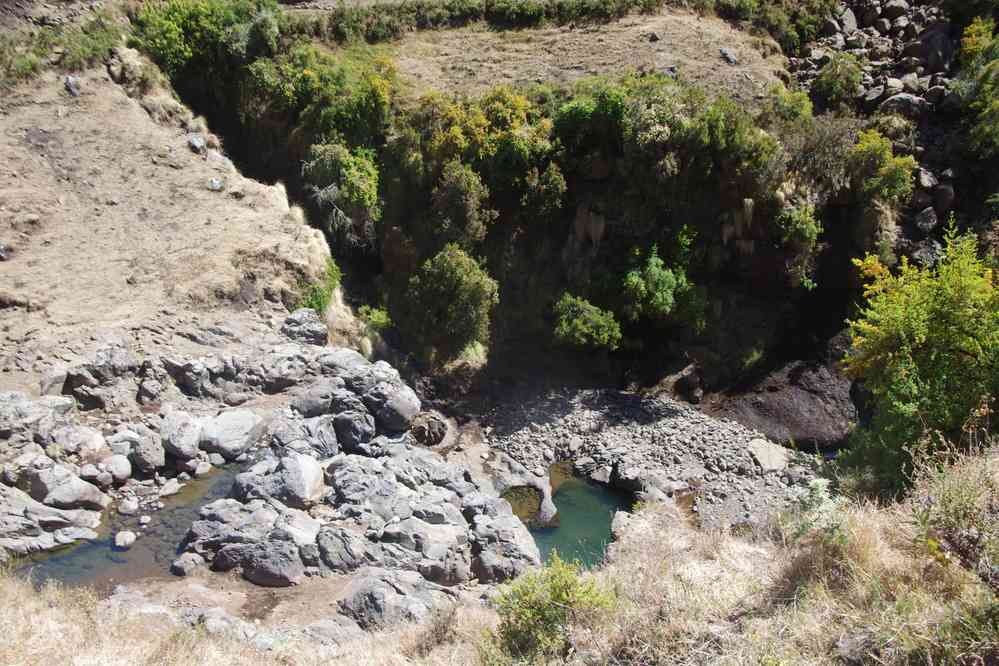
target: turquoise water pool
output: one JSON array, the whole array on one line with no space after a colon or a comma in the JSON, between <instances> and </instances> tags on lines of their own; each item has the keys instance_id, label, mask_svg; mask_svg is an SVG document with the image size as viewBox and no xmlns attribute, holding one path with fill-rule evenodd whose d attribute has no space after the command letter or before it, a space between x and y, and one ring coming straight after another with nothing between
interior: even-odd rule
<instances>
[{"instance_id":1,"label":"turquoise water pool","mask_svg":"<svg viewBox=\"0 0 999 666\"><path fill-rule=\"evenodd\" d=\"M556 549L563 560L578 561L585 567L591 567L601 562L611 535L611 523L615 512L631 509L631 500L624 495L576 477L570 476L561 480L552 497L558 509L557 525L549 527L537 527L530 530L546 563Z\"/></svg>"}]
</instances>

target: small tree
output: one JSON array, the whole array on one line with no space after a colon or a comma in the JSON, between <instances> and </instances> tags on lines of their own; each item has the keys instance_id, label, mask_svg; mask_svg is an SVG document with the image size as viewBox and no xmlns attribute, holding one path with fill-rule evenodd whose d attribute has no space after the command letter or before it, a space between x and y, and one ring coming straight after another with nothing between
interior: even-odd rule
<instances>
[{"instance_id":1,"label":"small tree","mask_svg":"<svg viewBox=\"0 0 999 666\"><path fill-rule=\"evenodd\" d=\"M487 344L489 339L490 313L499 301L497 284L479 264L456 244L451 243L432 258L425 262L410 279L405 294L394 302L393 320L397 322L401 331L412 339L431 361L445 361L456 357L472 343Z\"/></svg>"},{"instance_id":2,"label":"small tree","mask_svg":"<svg viewBox=\"0 0 999 666\"><path fill-rule=\"evenodd\" d=\"M967 418L986 395L999 395L999 291L993 271L977 256L974 235L958 236L952 227L947 233L945 254L937 267L924 269L913 266L903 259L899 272L893 275L873 254L856 263L868 281L865 291L866 303L858 318L849 322L853 346L844 361L849 375L862 380L872 395L875 414L870 432L865 434L865 445L885 463L896 467L883 471L900 479L909 463L904 448L917 446L925 433L938 433L957 439Z\"/></svg>"},{"instance_id":3,"label":"small tree","mask_svg":"<svg viewBox=\"0 0 999 666\"><path fill-rule=\"evenodd\" d=\"M556 317L555 338L560 344L585 349L600 349L615 350L619 345L622 337L619 325L611 312L598 308L585 299L564 293L554 306L554 313Z\"/></svg>"},{"instance_id":4,"label":"small tree","mask_svg":"<svg viewBox=\"0 0 999 666\"><path fill-rule=\"evenodd\" d=\"M496 219L499 213L487 207L490 192L479 176L471 167L453 159L444 166L441 177L432 194L432 206L436 225L435 236L447 242L455 242L467 249L471 249L485 238L489 227Z\"/></svg>"}]
</instances>

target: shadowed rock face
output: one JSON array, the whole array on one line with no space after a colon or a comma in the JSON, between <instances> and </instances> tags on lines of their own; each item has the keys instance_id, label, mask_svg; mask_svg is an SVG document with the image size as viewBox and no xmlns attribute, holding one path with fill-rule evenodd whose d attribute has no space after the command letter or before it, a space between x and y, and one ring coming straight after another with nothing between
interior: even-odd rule
<instances>
[{"instance_id":1,"label":"shadowed rock face","mask_svg":"<svg viewBox=\"0 0 999 666\"><path fill-rule=\"evenodd\" d=\"M713 410L717 415L729 417L747 426L757 429L773 441L805 448L824 449L835 448L844 444L857 422L858 412L851 395L853 382L828 366L801 362L794 362L772 373L747 392L725 400Z\"/></svg>"}]
</instances>

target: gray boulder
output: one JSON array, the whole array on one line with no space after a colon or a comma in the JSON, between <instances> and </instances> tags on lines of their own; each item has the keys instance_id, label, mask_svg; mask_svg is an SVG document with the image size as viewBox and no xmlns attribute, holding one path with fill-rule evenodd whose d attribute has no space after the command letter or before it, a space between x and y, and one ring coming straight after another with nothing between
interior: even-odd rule
<instances>
[{"instance_id":1,"label":"gray boulder","mask_svg":"<svg viewBox=\"0 0 999 666\"><path fill-rule=\"evenodd\" d=\"M382 569L371 569L351 580L339 604L342 613L355 620L360 627L368 630L381 628L400 622L418 622L426 619L434 608L455 601L455 593L442 586L431 583L422 578L419 573L408 571L390 571Z\"/></svg>"},{"instance_id":2,"label":"gray boulder","mask_svg":"<svg viewBox=\"0 0 999 666\"><path fill-rule=\"evenodd\" d=\"M918 119L926 112L929 107L929 103L920 97L909 93L901 93L888 98L882 102L879 108L880 112L885 114L896 113L907 117L911 119Z\"/></svg>"},{"instance_id":3,"label":"gray boulder","mask_svg":"<svg viewBox=\"0 0 999 666\"><path fill-rule=\"evenodd\" d=\"M95 539L98 535L92 530L100 524L100 514L93 511L69 511L46 506L19 489L0 484L0 550L22 555L49 550L67 545L79 539Z\"/></svg>"},{"instance_id":4,"label":"gray boulder","mask_svg":"<svg viewBox=\"0 0 999 666\"><path fill-rule=\"evenodd\" d=\"M129 447L128 457L135 469L143 474L150 475L166 464L166 451L158 435L142 424L133 424L128 429L120 431L111 437L108 442L113 445L119 443L127 443Z\"/></svg>"},{"instance_id":5,"label":"gray boulder","mask_svg":"<svg viewBox=\"0 0 999 666\"><path fill-rule=\"evenodd\" d=\"M376 420L379 426L390 432L401 432L407 430L414 419L421 410L421 402L412 389L407 386L402 386L392 393L376 413Z\"/></svg>"},{"instance_id":6,"label":"gray boulder","mask_svg":"<svg viewBox=\"0 0 999 666\"><path fill-rule=\"evenodd\" d=\"M128 458L123 455L113 455L103 461L103 464L112 477L113 482L120 485L126 482L132 475L132 466Z\"/></svg>"},{"instance_id":7,"label":"gray boulder","mask_svg":"<svg viewBox=\"0 0 999 666\"><path fill-rule=\"evenodd\" d=\"M328 330L326 325L315 310L308 308L300 308L289 315L285 320L281 328L281 333L292 339L315 345L324 346L328 343Z\"/></svg>"},{"instance_id":8,"label":"gray boulder","mask_svg":"<svg viewBox=\"0 0 999 666\"><path fill-rule=\"evenodd\" d=\"M200 434L200 445L203 450L220 454L228 461L234 460L244 453L252 444L251 433L261 419L253 411L246 409L231 409L223 412L205 421Z\"/></svg>"},{"instance_id":9,"label":"gray boulder","mask_svg":"<svg viewBox=\"0 0 999 666\"><path fill-rule=\"evenodd\" d=\"M160 429L162 444L166 452L179 459L186 460L197 457L199 450L199 442L201 438L202 426L200 421L189 414L178 410L171 410L164 417Z\"/></svg>"},{"instance_id":10,"label":"gray boulder","mask_svg":"<svg viewBox=\"0 0 999 666\"><path fill-rule=\"evenodd\" d=\"M281 459L282 498L287 505L298 508L307 508L322 499L326 491L323 469L315 459L309 456L297 453L293 453Z\"/></svg>"},{"instance_id":11,"label":"gray boulder","mask_svg":"<svg viewBox=\"0 0 999 666\"><path fill-rule=\"evenodd\" d=\"M339 444L343 450L351 453L361 451L363 446L372 440L376 433L375 420L370 414L356 411L347 411L336 415L333 420L335 430Z\"/></svg>"},{"instance_id":12,"label":"gray boulder","mask_svg":"<svg viewBox=\"0 0 999 666\"><path fill-rule=\"evenodd\" d=\"M174 575L185 577L193 575L199 569L205 565L205 559L196 553L184 553L172 562L170 569Z\"/></svg>"},{"instance_id":13,"label":"gray boulder","mask_svg":"<svg viewBox=\"0 0 999 666\"><path fill-rule=\"evenodd\" d=\"M26 476L29 484L31 497L46 505L62 509L87 509L101 511L109 505L110 499L98 487L79 478L68 468L62 465L53 465L46 467L34 467L28 470Z\"/></svg>"},{"instance_id":14,"label":"gray boulder","mask_svg":"<svg viewBox=\"0 0 999 666\"><path fill-rule=\"evenodd\" d=\"M242 574L245 579L255 584L266 587L286 587L297 584L305 578L305 568L299 553L299 546L289 541L266 541L248 550L242 562Z\"/></svg>"}]
</instances>

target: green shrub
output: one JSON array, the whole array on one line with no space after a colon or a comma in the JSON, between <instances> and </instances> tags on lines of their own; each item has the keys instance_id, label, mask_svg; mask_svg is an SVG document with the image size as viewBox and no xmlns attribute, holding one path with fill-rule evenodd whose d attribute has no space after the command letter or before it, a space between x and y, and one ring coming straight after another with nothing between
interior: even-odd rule
<instances>
[{"instance_id":1,"label":"green shrub","mask_svg":"<svg viewBox=\"0 0 999 666\"><path fill-rule=\"evenodd\" d=\"M557 163L551 162L543 173L539 173L537 168L531 168L526 178L526 191L521 200L521 205L529 215L546 221L554 217L562 207L567 190L567 184L564 176Z\"/></svg>"},{"instance_id":2,"label":"green shrub","mask_svg":"<svg viewBox=\"0 0 999 666\"><path fill-rule=\"evenodd\" d=\"M489 22L498 26L521 27L530 27L539 25L545 19L545 3L540 0L488 0L486 8L486 17Z\"/></svg>"},{"instance_id":3,"label":"green shrub","mask_svg":"<svg viewBox=\"0 0 999 666\"><path fill-rule=\"evenodd\" d=\"M859 60L851 54L845 53L835 53L822 68L812 85L812 93L819 105L826 109L836 109L841 106L851 104L856 97L863 79L863 71Z\"/></svg>"},{"instance_id":4,"label":"green shrub","mask_svg":"<svg viewBox=\"0 0 999 666\"><path fill-rule=\"evenodd\" d=\"M341 282L341 272L339 266L331 258L327 263L323 278L319 282L311 284L304 284L300 286L300 297L293 309L306 308L312 308L321 315L326 312L334 292Z\"/></svg>"},{"instance_id":5,"label":"green shrub","mask_svg":"<svg viewBox=\"0 0 999 666\"><path fill-rule=\"evenodd\" d=\"M680 282L672 270L666 267L659 255L657 246L653 245L647 254L644 264L626 274L622 286L623 305L622 309L627 319L634 321L643 318L654 320L664 320L673 310L675 303L675 293Z\"/></svg>"},{"instance_id":6,"label":"green shrub","mask_svg":"<svg viewBox=\"0 0 999 666\"><path fill-rule=\"evenodd\" d=\"M865 303L858 318L849 322L853 345L844 361L850 375L863 381L871 395L875 414L870 429L859 434L856 444L862 454L890 479L903 480L908 469L908 447L933 443L922 435L938 433L959 440L962 426L985 395L999 395L999 286L993 273L976 254L976 239L973 235L958 236L952 227L947 233L944 257L936 268L918 268L903 261L897 274L893 274L872 255L857 264L868 281L865 291Z\"/></svg>"},{"instance_id":7,"label":"green shrub","mask_svg":"<svg viewBox=\"0 0 999 666\"><path fill-rule=\"evenodd\" d=\"M499 301L497 284L476 261L455 244L448 244L443 250L427 261L410 277L407 290L393 304L392 315L399 328L430 361L446 361L457 357L465 348L474 343L487 344L489 339L490 314Z\"/></svg>"},{"instance_id":8,"label":"green shrub","mask_svg":"<svg viewBox=\"0 0 999 666\"><path fill-rule=\"evenodd\" d=\"M516 659L533 659L564 656L568 643L567 634L571 623L583 615L612 608L615 599L610 592L602 589L593 581L582 576L578 565L565 562L555 552L548 564L540 569L522 575L502 591L496 602L500 623L497 631L499 644L506 654Z\"/></svg>"},{"instance_id":9,"label":"green shrub","mask_svg":"<svg viewBox=\"0 0 999 666\"><path fill-rule=\"evenodd\" d=\"M554 332L555 340L561 344L582 349L599 349L614 350L618 348L622 337L620 327L612 313L594 306L585 299L564 293L554 306L556 325Z\"/></svg>"},{"instance_id":10,"label":"green shrub","mask_svg":"<svg viewBox=\"0 0 999 666\"><path fill-rule=\"evenodd\" d=\"M249 24L260 11L277 9L274 0L168 0L164 2L151 2L143 5L136 18L137 29L135 37L138 46L150 54L171 79L188 69L202 78L225 66L232 54L227 47L239 42L231 40L232 31L240 24Z\"/></svg>"},{"instance_id":11,"label":"green shrub","mask_svg":"<svg viewBox=\"0 0 999 666\"><path fill-rule=\"evenodd\" d=\"M801 91L792 91L779 84L770 89L770 94L761 116L761 122L768 125L776 122L791 123L811 120L813 116L813 105L807 92Z\"/></svg>"},{"instance_id":12,"label":"green shrub","mask_svg":"<svg viewBox=\"0 0 999 666\"><path fill-rule=\"evenodd\" d=\"M311 147L302 167L302 175L313 199L326 218L329 229L355 244L371 243L374 238L373 224L381 217L381 211L378 196L379 176L374 154L364 149L351 150L340 144L316 144Z\"/></svg>"},{"instance_id":13,"label":"green shrub","mask_svg":"<svg viewBox=\"0 0 999 666\"><path fill-rule=\"evenodd\" d=\"M357 313L358 318L364 323L367 329L379 333L383 332L392 327L392 321L386 309L372 306L365 304L360 306Z\"/></svg>"},{"instance_id":14,"label":"green shrub","mask_svg":"<svg viewBox=\"0 0 999 666\"><path fill-rule=\"evenodd\" d=\"M623 136L626 105L626 92L619 87L610 85L601 85L590 95L584 95L572 100L560 108L554 119L554 133L567 148L575 151L602 149L607 152L619 149Z\"/></svg>"},{"instance_id":15,"label":"green shrub","mask_svg":"<svg viewBox=\"0 0 999 666\"><path fill-rule=\"evenodd\" d=\"M123 40L123 30L115 16L107 12L101 12L80 24L63 27L43 27L30 32L7 31L0 33L0 88L35 77L58 51L60 55L56 66L61 70L78 71L93 65L107 57L111 50Z\"/></svg>"},{"instance_id":16,"label":"green shrub","mask_svg":"<svg viewBox=\"0 0 999 666\"><path fill-rule=\"evenodd\" d=\"M445 165L440 179L432 194L432 205L436 226L434 230L436 236L446 242L455 242L468 250L484 240L489 227L496 219L498 215L496 211L488 208L489 191L475 171L469 166L454 160Z\"/></svg>"},{"instance_id":17,"label":"green shrub","mask_svg":"<svg viewBox=\"0 0 999 666\"><path fill-rule=\"evenodd\" d=\"M715 5L715 10L719 17L731 20L736 20L740 21L749 20L755 17L759 9L759 0L716 0Z\"/></svg>"},{"instance_id":18,"label":"green shrub","mask_svg":"<svg viewBox=\"0 0 999 666\"><path fill-rule=\"evenodd\" d=\"M913 173L917 165L913 157L909 156L898 157L894 156L891 141L875 130L866 130L860 133L857 143L850 151L848 160L856 188L863 194L870 197L876 197L888 203L892 203L906 200L911 194L913 186Z\"/></svg>"},{"instance_id":19,"label":"green shrub","mask_svg":"<svg viewBox=\"0 0 999 666\"><path fill-rule=\"evenodd\" d=\"M976 17L965 29L962 34L960 54L962 63L966 66L971 65L981 58L991 44L995 36L996 22L994 18Z\"/></svg>"}]
</instances>

